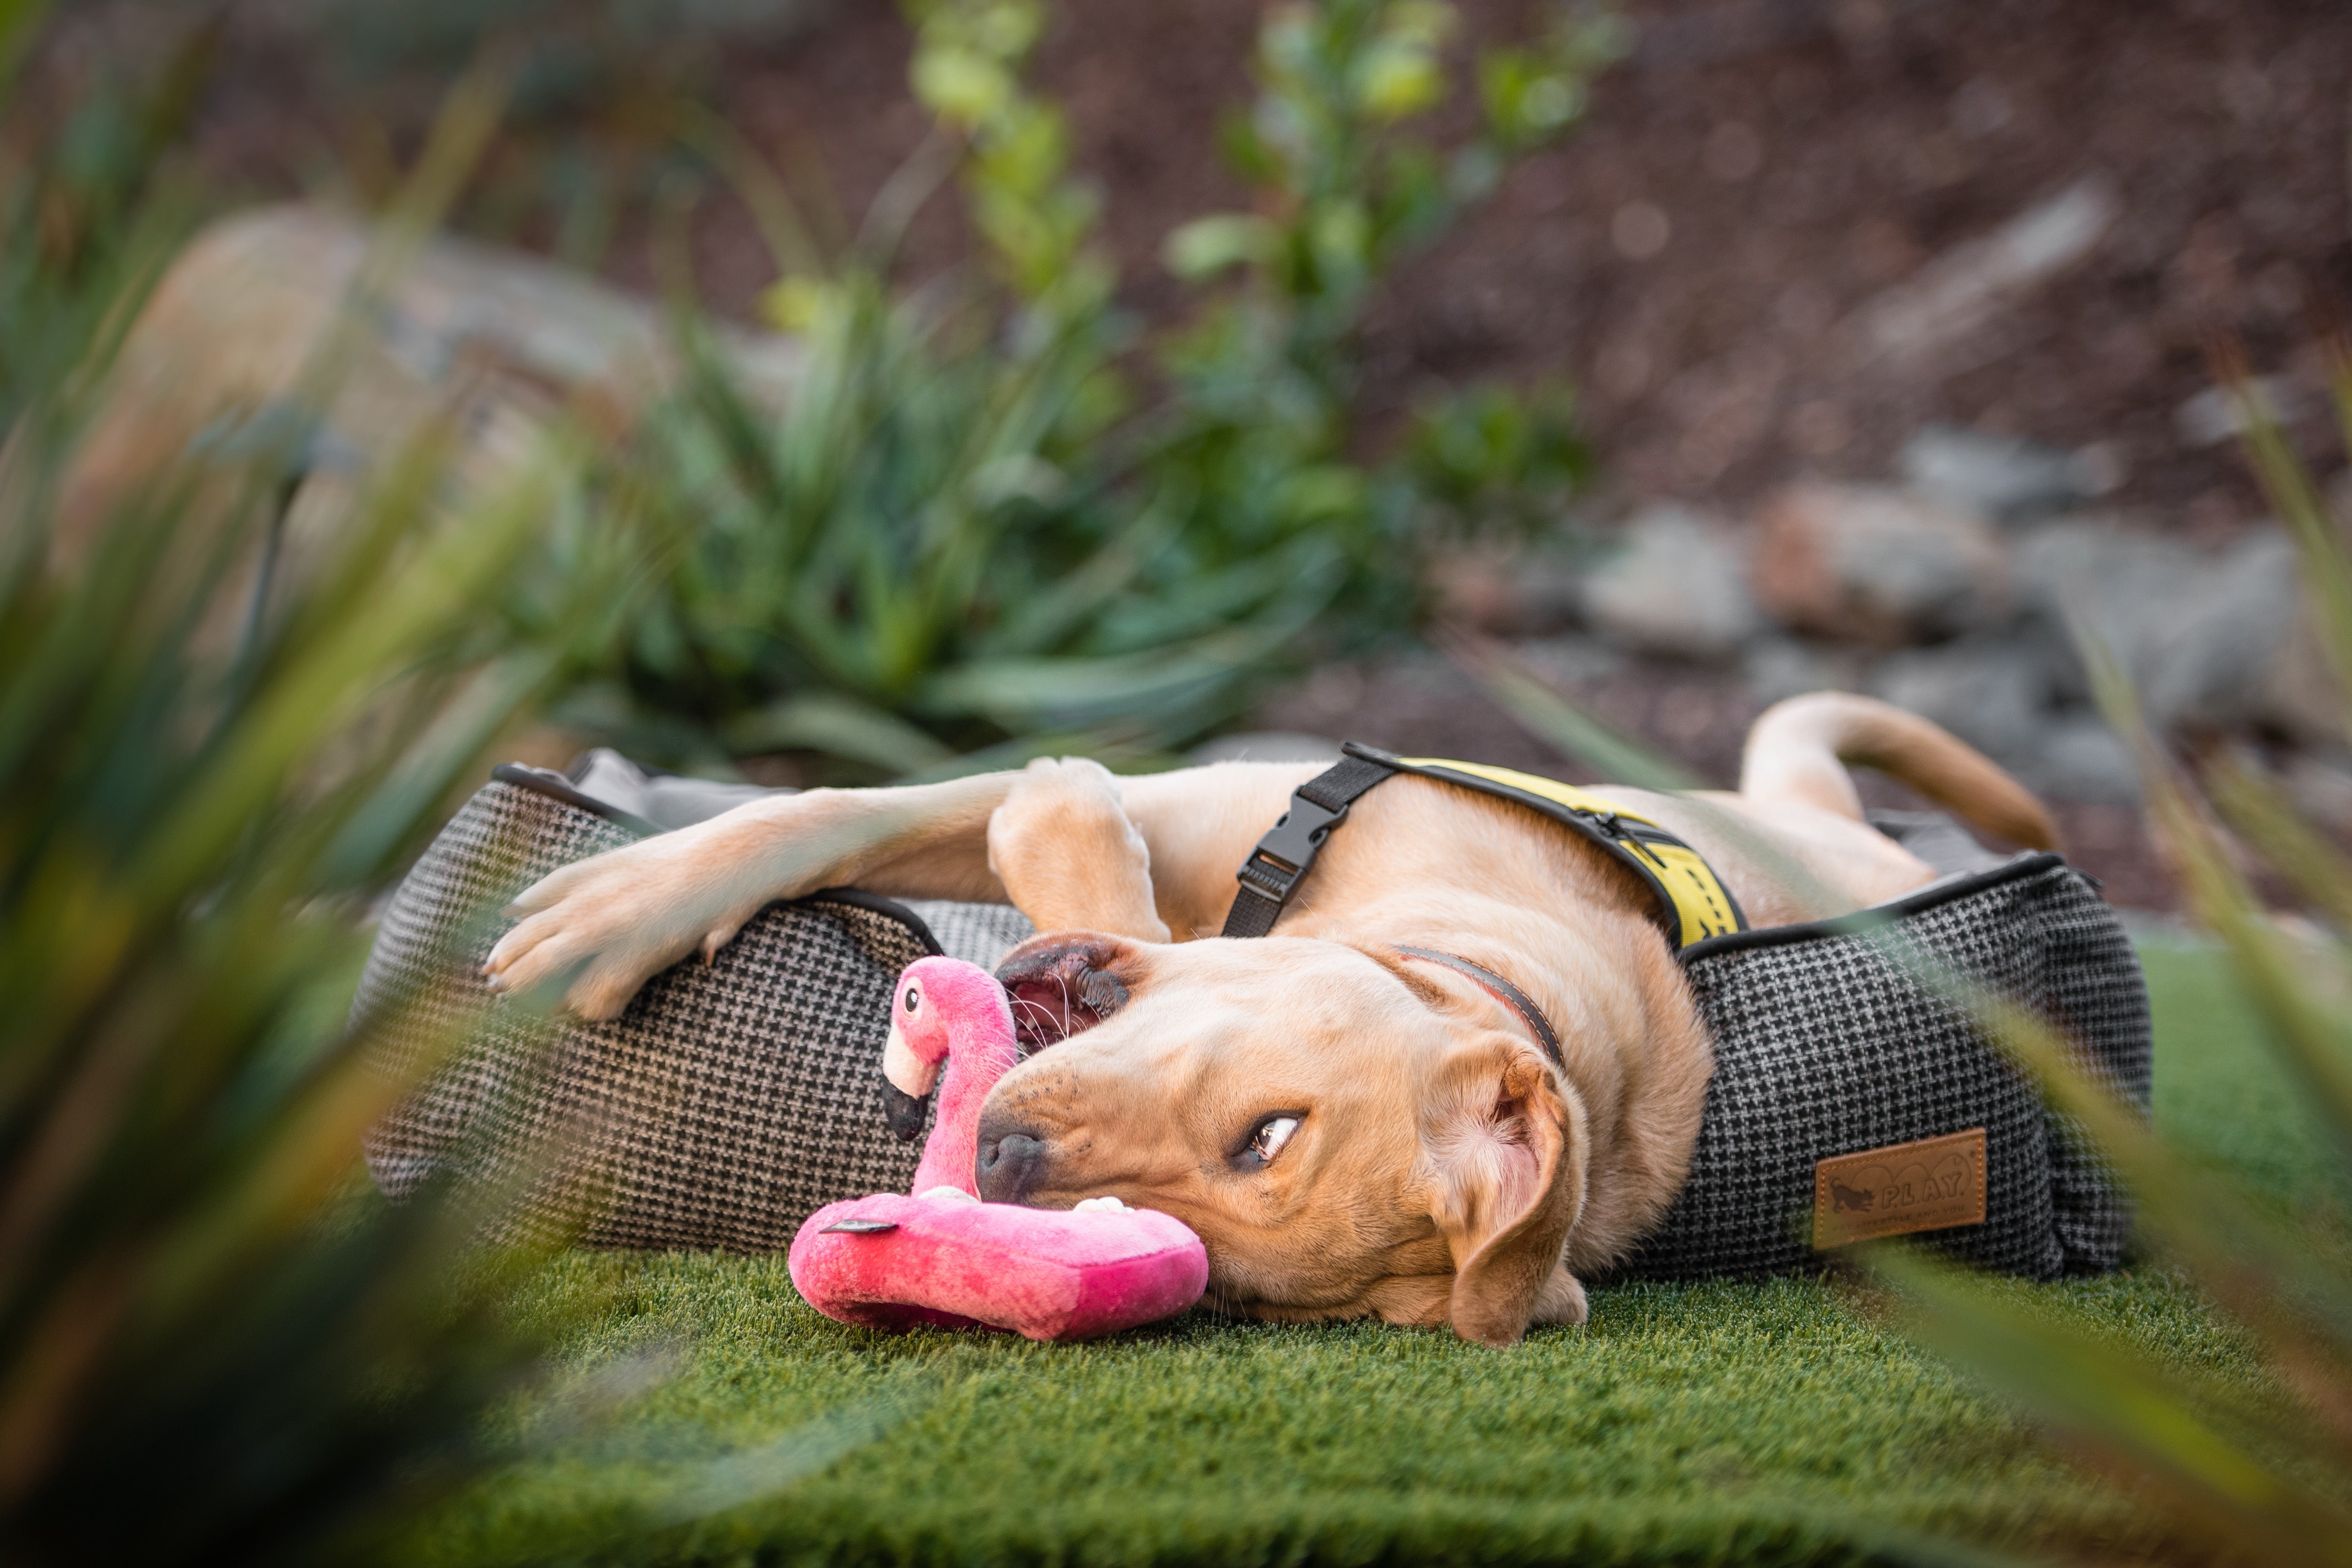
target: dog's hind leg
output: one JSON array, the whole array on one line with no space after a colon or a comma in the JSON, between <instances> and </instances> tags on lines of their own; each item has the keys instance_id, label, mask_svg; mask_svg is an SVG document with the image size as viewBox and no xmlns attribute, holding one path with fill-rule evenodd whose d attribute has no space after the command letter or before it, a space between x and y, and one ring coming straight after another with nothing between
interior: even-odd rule
<instances>
[{"instance_id":1,"label":"dog's hind leg","mask_svg":"<svg viewBox=\"0 0 2352 1568\"><path fill-rule=\"evenodd\" d=\"M1768 710L1751 728L1743 759L1739 795L1756 806L1801 803L1860 821L1864 815L1847 765L1869 766L1891 775L1983 832L2031 848L2055 848L2058 834L2045 808L2025 788L1989 759L1927 720L1872 698L1822 691L1788 700Z\"/></svg>"}]
</instances>

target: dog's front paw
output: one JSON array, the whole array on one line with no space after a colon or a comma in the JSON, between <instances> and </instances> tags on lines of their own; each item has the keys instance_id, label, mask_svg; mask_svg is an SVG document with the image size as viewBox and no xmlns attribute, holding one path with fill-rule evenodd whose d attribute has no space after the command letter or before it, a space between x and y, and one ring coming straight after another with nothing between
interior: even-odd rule
<instances>
[{"instance_id":1,"label":"dog's front paw","mask_svg":"<svg viewBox=\"0 0 2352 1568\"><path fill-rule=\"evenodd\" d=\"M616 1016L646 980L699 949L707 962L734 936L760 902L737 897L725 868L713 866L690 830L624 847L558 869L520 895L505 912L521 919L493 948L483 968L491 989L515 995L560 984L565 1007L594 1022Z\"/></svg>"},{"instance_id":2,"label":"dog's front paw","mask_svg":"<svg viewBox=\"0 0 2352 1568\"><path fill-rule=\"evenodd\" d=\"M1147 842L1123 809L1118 780L1091 760L1039 758L1021 773L990 817L987 834L989 865L1012 900L1042 931L1084 927L1159 942L1169 941L1170 930L1156 911Z\"/></svg>"}]
</instances>

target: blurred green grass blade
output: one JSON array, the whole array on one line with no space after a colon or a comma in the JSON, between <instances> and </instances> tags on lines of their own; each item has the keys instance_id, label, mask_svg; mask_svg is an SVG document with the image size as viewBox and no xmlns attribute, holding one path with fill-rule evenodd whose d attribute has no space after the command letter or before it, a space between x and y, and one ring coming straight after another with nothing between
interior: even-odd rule
<instances>
[{"instance_id":1,"label":"blurred green grass blade","mask_svg":"<svg viewBox=\"0 0 2352 1568\"><path fill-rule=\"evenodd\" d=\"M12 102L18 71L33 41L51 8L51 0L0 0L0 102Z\"/></svg>"},{"instance_id":2,"label":"blurred green grass blade","mask_svg":"<svg viewBox=\"0 0 2352 1568\"><path fill-rule=\"evenodd\" d=\"M163 823L141 861L160 896L178 897L199 883L203 868L238 831L248 798L276 787L321 727L339 727L354 720L405 652L461 624L520 555L550 500L548 475L526 474L494 505L484 508L467 528L446 530L420 547L415 566L383 584L366 607L326 632L302 660L278 673L256 697L252 720L187 784L183 800Z\"/></svg>"},{"instance_id":3,"label":"blurred green grass blade","mask_svg":"<svg viewBox=\"0 0 2352 1568\"><path fill-rule=\"evenodd\" d=\"M792 191L767 159L730 121L698 104L681 105L681 138L725 177L751 216L772 261L783 277L817 278L826 271L824 258Z\"/></svg>"},{"instance_id":4,"label":"blurred green grass blade","mask_svg":"<svg viewBox=\"0 0 2352 1568\"><path fill-rule=\"evenodd\" d=\"M2078 627L2077 639L2092 676L2094 692L2108 721L2139 756L2149 813L2199 919L2225 942L2249 996L2269 1023L2272 1037L2310 1095L2339 1148L2352 1155L2352 1028L2315 985L2310 969L2266 911L2147 730L2135 695L2116 659L2094 634Z\"/></svg>"},{"instance_id":5,"label":"blurred green grass blade","mask_svg":"<svg viewBox=\"0 0 2352 1568\"><path fill-rule=\"evenodd\" d=\"M707 1518L775 1496L799 1480L820 1472L888 1434L893 1428L915 1415L929 1402L902 1387L866 1404L826 1415L759 1446L744 1448L687 1467L665 1478L652 1507L653 1521L661 1526L675 1526Z\"/></svg>"},{"instance_id":6,"label":"blurred green grass blade","mask_svg":"<svg viewBox=\"0 0 2352 1568\"><path fill-rule=\"evenodd\" d=\"M320 879L331 889L361 889L382 876L416 828L472 769L490 742L553 686L562 664L559 651L542 647L509 654L481 669L445 703L439 715L404 755L394 760L363 803L349 813L321 856Z\"/></svg>"},{"instance_id":7,"label":"blurred green grass blade","mask_svg":"<svg viewBox=\"0 0 2352 1568\"><path fill-rule=\"evenodd\" d=\"M2077 1126L2092 1149L2114 1168L2139 1204L2141 1225L2169 1254L2189 1268L2225 1309L2295 1351L2309 1365L2333 1367L2352 1377L2352 1283L2339 1251L2312 1247L2308 1235L2250 1205L2243 1196L2169 1150L2138 1110L2084 1072L2078 1049L2052 1026L1888 937L1890 955L1937 994L1965 1013L2035 1081L2053 1108Z\"/></svg>"},{"instance_id":8,"label":"blurred green grass blade","mask_svg":"<svg viewBox=\"0 0 2352 1568\"><path fill-rule=\"evenodd\" d=\"M407 270L469 182L504 115L511 85L512 62L493 50L485 52L445 93L419 157L379 222L343 303L306 364L290 404L299 410L316 411L330 406L330 393L344 384L370 336L381 329L392 289Z\"/></svg>"},{"instance_id":9,"label":"blurred green grass blade","mask_svg":"<svg viewBox=\"0 0 2352 1568\"><path fill-rule=\"evenodd\" d=\"M2277 784L2235 759L2226 758L2207 770L2205 784L2212 802L2234 830L2279 874L2288 879L2301 895L2343 930L2352 931L2352 859L2301 816Z\"/></svg>"},{"instance_id":10,"label":"blurred green grass blade","mask_svg":"<svg viewBox=\"0 0 2352 1568\"><path fill-rule=\"evenodd\" d=\"M127 168L109 199L133 216L88 232L84 284L26 269L23 246L0 268L9 468L0 516L0 981L12 999L0 1036L0 1557L10 1561L345 1561L419 1485L480 1461L476 1435L488 1404L525 1376L535 1347L499 1305L526 1254L477 1248L485 1215L429 1196L405 1209L349 1204L359 1134L407 1082L342 1027L365 941L352 915L495 732L557 676L575 635L536 640L511 583L519 560L542 558L555 492L545 468L478 507L455 498L437 435L393 459L357 505L319 519L314 566L238 599L307 426L347 368L327 344L249 450L207 452L207 475L159 474L72 559L53 548L58 463L170 228ZM352 308L366 313L464 181L497 115L478 75L441 121L419 177L371 253ZM541 598L605 626L613 582L597 568L562 580ZM180 49L143 121L179 113L201 60ZM635 524L621 512L601 521L619 545Z\"/></svg>"},{"instance_id":11,"label":"blurred green grass blade","mask_svg":"<svg viewBox=\"0 0 2352 1568\"><path fill-rule=\"evenodd\" d=\"M2032 1412L2155 1477L2169 1506L2200 1519L2208 1534L2272 1562L2352 1564L2352 1518L2341 1502L2290 1478L2275 1457L2216 1426L2184 1386L2163 1366L2103 1339L2064 1327L2004 1296L1998 1289L1906 1247L1873 1247L1871 1271L1895 1287L1905 1300L1908 1331L1969 1367Z\"/></svg>"},{"instance_id":12,"label":"blurred green grass blade","mask_svg":"<svg viewBox=\"0 0 2352 1568\"><path fill-rule=\"evenodd\" d=\"M1660 792L1683 793L1706 787L1699 779L1657 755L1644 744L1623 736L1561 698L1522 658L1496 642L1460 630L1440 636L1441 649L1507 712L1529 731L1611 782Z\"/></svg>"},{"instance_id":13,"label":"blurred green grass blade","mask_svg":"<svg viewBox=\"0 0 2352 1568\"><path fill-rule=\"evenodd\" d=\"M2247 370L2241 352L2224 346L2211 356L2218 377L2238 416L2242 445L2263 489L2296 544L2302 561L2305 589L2342 697L2352 703L2352 556L2347 556L2341 532L2307 470L2294 452Z\"/></svg>"},{"instance_id":14,"label":"blurred green grass blade","mask_svg":"<svg viewBox=\"0 0 2352 1568\"><path fill-rule=\"evenodd\" d=\"M2323 339L2322 349L2331 399L2337 416L2339 438L2346 453L2352 454L2352 335L2340 329Z\"/></svg>"},{"instance_id":15,"label":"blurred green grass blade","mask_svg":"<svg viewBox=\"0 0 2352 1568\"><path fill-rule=\"evenodd\" d=\"M1737 852L1788 900L1792 919L1832 919L1853 911L1854 900L1831 887L1748 820L1703 796L1704 785L1644 743L1622 735L1581 710L1522 658L1501 644L1456 630L1441 637L1443 648L1496 702L1533 734L1612 783L1679 796L1679 808L1705 824L1708 833Z\"/></svg>"}]
</instances>

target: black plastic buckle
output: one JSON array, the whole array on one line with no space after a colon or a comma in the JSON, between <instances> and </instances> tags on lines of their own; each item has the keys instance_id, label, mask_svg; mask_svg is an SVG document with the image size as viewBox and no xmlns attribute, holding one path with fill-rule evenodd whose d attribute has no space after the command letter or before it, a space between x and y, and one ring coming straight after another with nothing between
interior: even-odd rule
<instances>
[{"instance_id":1,"label":"black plastic buckle","mask_svg":"<svg viewBox=\"0 0 2352 1568\"><path fill-rule=\"evenodd\" d=\"M1244 885L1279 905L1286 903L1293 889L1310 868L1330 830L1346 818L1349 805L1332 811L1299 795L1293 795L1291 806L1256 845L1237 873Z\"/></svg>"}]
</instances>

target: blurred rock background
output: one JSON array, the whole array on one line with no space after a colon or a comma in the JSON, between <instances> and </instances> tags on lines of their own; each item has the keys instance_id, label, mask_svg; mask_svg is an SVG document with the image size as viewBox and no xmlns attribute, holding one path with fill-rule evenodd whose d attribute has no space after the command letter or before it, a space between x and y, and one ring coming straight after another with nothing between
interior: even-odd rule
<instances>
[{"instance_id":1,"label":"blurred rock background","mask_svg":"<svg viewBox=\"0 0 2352 1568\"><path fill-rule=\"evenodd\" d=\"M2076 614L2137 677L2153 714L2187 744L2260 749L2322 820L2352 831L2352 759L2327 712L2286 546L2237 451L2205 357L2217 333L2242 342L2292 438L2315 457L2329 449L2324 350L2352 279L2344 82L2352 72L2352 15L2302 0L2180 0L2141 5L1934 0L1634 0L1633 52L1600 79L1579 133L1514 168L1495 199L1394 278L1369 319L1358 398L1371 447L1433 389L1483 378L1571 380L1601 477L1531 548L1463 554L1444 574L1447 614L1523 649L1598 712L1727 783L1746 722L1775 698L1822 686L1873 691L1945 722L2058 802L2074 850L2126 902L2162 906L2173 897L2138 824L2129 761L2092 711L2066 622ZM910 30L894 6L742 0L515 0L377 6L343 0L260 0L226 7L192 142L204 179L248 195L370 201L415 142L447 74L488 39L523 60L514 120L460 215L466 231L655 290L655 233L672 217L688 232L694 289L721 316L748 317L776 271L754 210L679 147L718 122L776 162L835 227L850 228L932 126L906 84ZM1124 304L1148 331L1175 318L1181 292L1158 259L1163 236L1184 220L1249 198L1202 129L1245 98L1254 0L1160 0L1057 10L1032 78L1068 110L1076 167L1099 188ZM1528 766L1559 764L1435 657L1410 652L1324 668L1247 718L1227 752L1341 735ZM85 6L53 38L44 67L58 81L140 47L162 5ZM930 202L913 219L897 268L908 284L954 273L973 245L955 204ZM1461 50L1522 30L1531 8L1515 0L1471 0Z\"/></svg>"}]
</instances>

